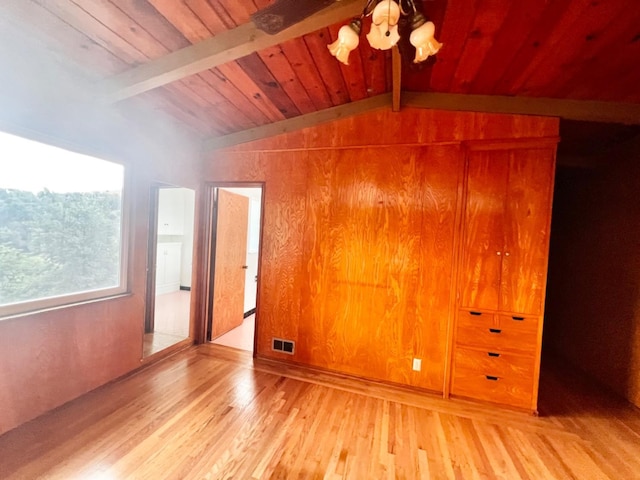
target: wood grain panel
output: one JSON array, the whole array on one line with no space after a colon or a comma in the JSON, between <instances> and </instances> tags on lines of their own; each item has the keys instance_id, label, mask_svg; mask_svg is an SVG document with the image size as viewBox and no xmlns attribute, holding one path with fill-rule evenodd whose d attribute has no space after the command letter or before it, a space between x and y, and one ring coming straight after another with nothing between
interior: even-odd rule
<instances>
[{"instance_id":1,"label":"wood grain panel","mask_svg":"<svg viewBox=\"0 0 640 480\"><path fill-rule=\"evenodd\" d=\"M175 51L190 45L190 43L175 27L148 2L142 2L135 0L108 0L133 19L144 29L152 35L171 51Z\"/></svg>"},{"instance_id":2,"label":"wood grain panel","mask_svg":"<svg viewBox=\"0 0 640 480\"><path fill-rule=\"evenodd\" d=\"M477 11L473 23L470 28L463 50L457 62L457 66L450 87L448 91L452 93L466 93L470 91L471 84L483 65L484 60L494 41L495 36L503 26L510 8L514 4L509 0L481 0L477 3Z\"/></svg>"},{"instance_id":3,"label":"wood grain panel","mask_svg":"<svg viewBox=\"0 0 640 480\"><path fill-rule=\"evenodd\" d=\"M212 32L204 24L193 10L184 2L168 2L164 0L146 0L193 44L195 38L200 40L211 37Z\"/></svg>"},{"instance_id":4,"label":"wood grain panel","mask_svg":"<svg viewBox=\"0 0 640 480\"><path fill-rule=\"evenodd\" d=\"M14 2L2 4L3 20L12 23L40 41L49 48L62 50L70 61L83 66L82 70L89 78L96 79L103 76L122 72L128 68L128 64L102 45L94 41L89 34L85 34L71 26L53 13L30 1L28 2Z\"/></svg>"},{"instance_id":5,"label":"wood grain panel","mask_svg":"<svg viewBox=\"0 0 640 480\"><path fill-rule=\"evenodd\" d=\"M244 311L244 303L245 271L243 267L246 261L247 231L249 208L249 198L244 196L232 193L222 189L218 189L217 198L217 212L215 242L215 272L213 289L212 340L242 324Z\"/></svg>"},{"instance_id":6,"label":"wood grain panel","mask_svg":"<svg viewBox=\"0 0 640 480\"><path fill-rule=\"evenodd\" d=\"M415 321L410 318L405 318L405 328L414 330L414 356L422 359L422 371L412 373L410 384L436 391L442 390L445 378L445 361L448 341L447 332L452 316L450 304L452 295L450 278L455 274L453 269L454 253L454 237L456 233L456 203L464 168L464 156L458 146L437 146L418 149L416 161L424 164L424 174L421 189L422 221L420 251L420 267L416 316Z\"/></svg>"},{"instance_id":7,"label":"wood grain panel","mask_svg":"<svg viewBox=\"0 0 640 480\"><path fill-rule=\"evenodd\" d=\"M207 166L209 180L265 181L264 229L258 313L258 356L272 357L359 376L439 391L443 390L450 309L451 281L454 258L456 203L463 179L464 157L460 143L462 139L534 137L557 134L557 120L406 109L394 115L389 112L372 113L211 153ZM271 351L271 337L297 341L294 357ZM497 155L504 160L497 169L502 176L501 201L497 215L503 216L509 154L506 149ZM477 159L493 160L496 152L473 151ZM422 358L422 372L412 372L411 358ZM488 170L485 181L492 179L493 170ZM349 148L352 144L376 146Z\"/></svg>"},{"instance_id":8,"label":"wood grain panel","mask_svg":"<svg viewBox=\"0 0 640 480\"><path fill-rule=\"evenodd\" d=\"M267 67L258 54L255 53L238 59L237 62L240 66L251 78L258 86L266 96L287 119L301 114L296 106Z\"/></svg>"},{"instance_id":9,"label":"wood grain panel","mask_svg":"<svg viewBox=\"0 0 640 480\"><path fill-rule=\"evenodd\" d=\"M411 108L403 108L400 113L383 110L375 111L319 125L261 140L250 142L232 147L227 151L263 151L299 149L335 148L376 145L425 144L444 142L458 143L463 141L550 137L557 137L559 125L558 118L496 114L460 112ZM211 152L212 159L219 152Z\"/></svg>"},{"instance_id":10,"label":"wood grain panel","mask_svg":"<svg viewBox=\"0 0 640 480\"><path fill-rule=\"evenodd\" d=\"M243 114L251 118L259 125L265 123L264 116L273 121L283 119L283 115L265 93L247 73L235 61L205 72L205 80L211 85L215 85L224 96L241 110ZM185 4L180 3L176 4L154 0L154 7L185 37L193 44L209 38L220 29L222 29L222 24L212 23L213 12L209 10L205 19L201 19L196 13ZM208 18L207 25L202 22ZM247 101L254 106L249 106ZM227 24L230 19L226 19ZM241 6L237 8L245 8Z\"/></svg>"},{"instance_id":11,"label":"wood grain panel","mask_svg":"<svg viewBox=\"0 0 640 480\"><path fill-rule=\"evenodd\" d=\"M253 122L257 125L262 125L268 122L275 117L269 115L264 111L269 112L267 108L262 109L258 107L259 103L255 99L251 100L247 96L250 92L245 92L238 89L235 85L230 82L223 72L228 70L225 65L221 69L213 69L205 72L201 72L198 76L203 80L223 98L233 105Z\"/></svg>"},{"instance_id":12,"label":"wood grain panel","mask_svg":"<svg viewBox=\"0 0 640 480\"><path fill-rule=\"evenodd\" d=\"M262 90L240 65L236 62L232 62L218 67L211 72L216 72L223 82L228 82L233 84L229 87L243 95L261 112L271 121L275 121L285 119L284 115L265 94Z\"/></svg>"},{"instance_id":13,"label":"wood grain panel","mask_svg":"<svg viewBox=\"0 0 640 480\"><path fill-rule=\"evenodd\" d=\"M448 309L448 285L429 280L441 274L450 277L455 203L461 158L457 147L445 147L440 150L404 149L394 154L392 164L397 164L398 180L386 183L389 151L377 161L375 170L366 159L373 156L371 151L344 152L327 157L327 153L309 153L311 172L307 202L305 245L308 251L303 258L309 258L308 289L303 293L296 359L310 364L366 376L417 385L435 390L442 389L444 352ZM423 372L408 374L412 356L423 358ZM392 235L391 244L381 247L376 239ZM378 328L361 328L376 318ZM410 181L411 175L419 175L416 184ZM359 193L366 184L370 189L365 193ZM364 220L357 221L357 213L365 216ZM373 361L381 373L373 372ZM394 201L399 188L401 197ZM354 178L363 179L352 184Z\"/></svg>"},{"instance_id":14,"label":"wood grain panel","mask_svg":"<svg viewBox=\"0 0 640 480\"><path fill-rule=\"evenodd\" d=\"M70 1L44 5L63 20L81 31L86 31L92 40L130 64L140 63L157 58L183 46L185 41L184 37L163 18L152 6L142 7L133 7L125 2L123 8L135 15L136 19L132 18L119 7L109 2L103 1L90 4L77 4ZM175 107L167 109L168 113L201 131L210 134L217 132L227 132L248 128L254 125L245 113L230 104L220 104L211 98L219 95L197 75L182 82L177 82L161 91L165 94L170 91L181 100L171 99ZM163 33L162 43L158 40L137 22L137 18L143 12L147 14L142 21L150 28L158 29ZM210 122L219 127L213 131L207 126ZM195 105L188 106L190 100L195 100ZM224 122L216 117L225 115ZM182 114L176 110L180 108L184 110Z\"/></svg>"},{"instance_id":15,"label":"wood grain panel","mask_svg":"<svg viewBox=\"0 0 640 480\"><path fill-rule=\"evenodd\" d=\"M297 76L292 66L279 45L265 49L257 54L269 69L280 85L283 90L291 100L300 113L304 114L316 111L316 108L313 103L303 84Z\"/></svg>"},{"instance_id":16,"label":"wood grain panel","mask_svg":"<svg viewBox=\"0 0 640 480\"><path fill-rule=\"evenodd\" d=\"M297 341L300 316L300 290L306 280L302 272L304 266L303 237L306 211L307 171L306 155L298 152L280 152L276 153L256 153L220 156L211 171L211 179L217 181L265 182L264 190L263 229L258 297L257 328L257 351L259 355L280 357L290 360L291 356L271 350L271 341L273 337Z\"/></svg>"},{"instance_id":17,"label":"wood grain panel","mask_svg":"<svg viewBox=\"0 0 640 480\"><path fill-rule=\"evenodd\" d=\"M256 125L248 115L246 115L212 88L204 80L203 76L195 76L180 82L173 83L156 90L167 97L166 101L171 102L191 117L201 119L201 128L213 127L221 131L229 131L242 126L252 126ZM229 118L225 117L224 113L229 114Z\"/></svg>"},{"instance_id":18,"label":"wood grain panel","mask_svg":"<svg viewBox=\"0 0 640 480\"><path fill-rule=\"evenodd\" d=\"M500 287L500 310L533 314L542 314L545 290L549 237L549 214L551 207L551 197L555 164L555 154L553 150L512 150L509 162L509 173L506 196L504 233L505 237L505 249L502 259L502 271Z\"/></svg>"},{"instance_id":19,"label":"wood grain panel","mask_svg":"<svg viewBox=\"0 0 640 480\"><path fill-rule=\"evenodd\" d=\"M637 28L639 11L631 6L632 10L627 12L628 20L621 20L616 24L616 28L611 30L620 34L613 47L607 51L605 55L595 56L584 68L581 73L572 81L568 79L565 88L557 94L565 95L569 98L592 98L615 99L636 102L640 101L637 97L637 87L630 90L622 90L616 84L621 80L633 78L638 73L634 67L636 64L627 59L640 57L640 45ZM612 78L611 72L617 72L616 78ZM629 19L630 25L625 27Z\"/></svg>"},{"instance_id":20,"label":"wood grain panel","mask_svg":"<svg viewBox=\"0 0 640 480\"><path fill-rule=\"evenodd\" d=\"M311 55L310 59L314 62L317 68L322 74L322 79L326 86L333 105L340 105L348 102L349 98L348 91L341 73L340 65L327 49L327 46L330 42L330 35L328 29L321 30L304 36L303 39Z\"/></svg>"},{"instance_id":21,"label":"wood grain panel","mask_svg":"<svg viewBox=\"0 0 640 480\"><path fill-rule=\"evenodd\" d=\"M522 376L512 376L500 377L493 375L489 375L472 368L468 368L462 366L456 366L452 375L452 381L451 394L456 395L509 405L525 409L530 407L532 399L532 384L530 378Z\"/></svg>"},{"instance_id":22,"label":"wood grain panel","mask_svg":"<svg viewBox=\"0 0 640 480\"><path fill-rule=\"evenodd\" d=\"M633 17L633 13L624 11L624 6L629 4L624 0L609 0L605 2L590 2L587 8L582 11L578 17L573 19L570 30L559 38L562 48L547 49L545 56L540 59L545 68L536 68L524 80L521 87L517 84L516 88L524 95L540 96L547 95L551 89L550 85L563 82L557 80L563 78L569 81L570 65L579 59L583 59L586 55L597 56L605 51L609 45L615 49L616 40L614 46L603 41L607 36L619 39L621 30L629 16ZM615 27L604 29L604 32L600 33L603 25L615 25ZM617 18L621 13L625 15L625 19Z\"/></svg>"},{"instance_id":23,"label":"wood grain panel","mask_svg":"<svg viewBox=\"0 0 640 480\"><path fill-rule=\"evenodd\" d=\"M300 323L300 292L306 280L304 272L304 255L303 234L306 222L307 184L307 166L304 155L283 152L278 154L260 154L259 158L265 180L263 222L262 257L260 282L258 322L258 351L260 355L290 358L289 355L276 353L271 350L271 338L276 337L295 341L299 341L298 331ZM296 358L300 350L296 349Z\"/></svg>"},{"instance_id":24,"label":"wood grain panel","mask_svg":"<svg viewBox=\"0 0 640 480\"><path fill-rule=\"evenodd\" d=\"M557 47L562 44L564 38L571 35L575 20L581 13L598 4L587 0L559 0L561 1L547 3L545 11L540 17L545 20L538 24L538 28L532 31L529 37L521 47L517 55L503 76L493 89L493 93L506 94L512 94L519 91L522 85L536 70L545 68L544 61L545 56L553 51L553 47ZM542 44L552 46L552 48L539 49Z\"/></svg>"},{"instance_id":25,"label":"wood grain panel","mask_svg":"<svg viewBox=\"0 0 640 480\"><path fill-rule=\"evenodd\" d=\"M532 30L539 28L538 22L546 6L546 2L536 1L529 2L511 2L503 27L496 33L486 55L481 69L476 73L469 92L476 94L489 94L495 85L518 53L519 46L523 44Z\"/></svg>"},{"instance_id":26,"label":"wood grain panel","mask_svg":"<svg viewBox=\"0 0 640 480\"><path fill-rule=\"evenodd\" d=\"M439 41L448 46L437 53L437 62L433 69L430 86L434 91L448 91L457 67L460 58L463 53L466 40L471 30L471 26L476 14L477 9L475 2L471 4L465 4L462 2L452 1L447 3L447 8L441 30Z\"/></svg>"},{"instance_id":27,"label":"wood grain panel","mask_svg":"<svg viewBox=\"0 0 640 480\"><path fill-rule=\"evenodd\" d=\"M82 32L95 42L111 52L123 61L132 66L140 62L145 62L148 57L133 47L125 40L98 20L70 0L63 0L56 2L48 2L44 0L33 0L44 8L45 8L75 29Z\"/></svg>"},{"instance_id":28,"label":"wood grain panel","mask_svg":"<svg viewBox=\"0 0 640 480\"><path fill-rule=\"evenodd\" d=\"M180 122L182 127L186 129L190 129L198 135L214 133L221 134L222 130L210 120L206 124L199 115L194 115L192 111L188 111L184 109L186 102L182 102L178 105L174 97L169 95L163 95L161 90L154 90L145 93L138 97L139 100L148 102L148 105L153 105L153 108L158 109L172 116L175 120ZM119 106L119 110L126 112L126 107ZM173 86L163 87L164 88L170 88Z\"/></svg>"},{"instance_id":29,"label":"wood grain panel","mask_svg":"<svg viewBox=\"0 0 640 480\"><path fill-rule=\"evenodd\" d=\"M307 92L317 110L328 108L333 106L330 96L314 61L310 61L310 54L306 44L303 39L294 39L286 42L280 45L283 51L290 63L293 70Z\"/></svg>"},{"instance_id":30,"label":"wood grain panel","mask_svg":"<svg viewBox=\"0 0 640 480\"><path fill-rule=\"evenodd\" d=\"M477 348L473 348L456 346L454 362L456 368L482 373L503 378L510 378L519 377L528 379L533 384L534 364L534 358L530 356L526 356L509 353L497 353L490 349L481 350Z\"/></svg>"},{"instance_id":31,"label":"wood grain panel","mask_svg":"<svg viewBox=\"0 0 640 480\"><path fill-rule=\"evenodd\" d=\"M335 160L319 166L321 172L312 171L309 185L326 184L325 198L311 194L307 206L311 211L306 215L320 220L309 228L315 232L315 240L308 246L310 259L308 277L313 280L309 290L310 297L303 306L301 331L306 341L306 362L327 368L399 382L407 383L412 354L411 331L404 330L403 319L415 315L418 278L421 216L417 186L421 184L414 160L405 150L388 153L384 163L370 151L346 151L336 152ZM311 213L318 206L321 212Z\"/></svg>"},{"instance_id":32,"label":"wood grain panel","mask_svg":"<svg viewBox=\"0 0 640 480\"><path fill-rule=\"evenodd\" d=\"M460 286L462 306L477 309L497 309L499 305L502 256L504 249L504 241L503 222L505 197L508 178L509 152L469 152L464 224L465 231L462 249L462 269Z\"/></svg>"},{"instance_id":33,"label":"wood grain panel","mask_svg":"<svg viewBox=\"0 0 640 480\"><path fill-rule=\"evenodd\" d=\"M522 320L513 320L511 316L495 315L486 312L479 316L462 310L458 317L456 339L457 344L468 346L482 347L499 353L506 352L512 352L526 354L532 358L537 354L538 340L537 336L539 321L537 317L527 317Z\"/></svg>"},{"instance_id":34,"label":"wood grain panel","mask_svg":"<svg viewBox=\"0 0 640 480\"><path fill-rule=\"evenodd\" d=\"M0 432L4 432L16 426L93 389L137 367L142 353L142 329L144 314L142 302L134 296L49 312L1 322L0 327L0 352L4 373L0 378L0 390L6 392L0 417Z\"/></svg>"},{"instance_id":35,"label":"wood grain panel","mask_svg":"<svg viewBox=\"0 0 640 480\"><path fill-rule=\"evenodd\" d=\"M218 3L223 10L231 17L238 26L250 22L250 16L257 11L255 2L239 2L232 0L217 0L213 3Z\"/></svg>"},{"instance_id":36,"label":"wood grain panel","mask_svg":"<svg viewBox=\"0 0 640 480\"><path fill-rule=\"evenodd\" d=\"M206 0L185 0L186 5L197 15L199 19L214 35L218 33L232 28L237 25L230 18L227 13L217 0L210 2Z\"/></svg>"}]
</instances>

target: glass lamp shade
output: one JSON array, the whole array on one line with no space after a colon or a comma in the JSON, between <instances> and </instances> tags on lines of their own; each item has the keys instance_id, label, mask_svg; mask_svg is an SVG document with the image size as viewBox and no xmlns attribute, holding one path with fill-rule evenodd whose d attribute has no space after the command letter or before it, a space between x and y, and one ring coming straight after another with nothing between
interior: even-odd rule
<instances>
[{"instance_id":1,"label":"glass lamp shade","mask_svg":"<svg viewBox=\"0 0 640 480\"><path fill-rule=\"evenodd\" d=\"M400 37L398 30L398 23L400 16L400 9L397 3L392 0L383 0L377 4L372 13L372 23L370 32L367 35L367 39L372 47L377 49L384 50L390 49L399 41Z\"/></svg>"},{"instance_id":2,"label":"glass lamp shade","mask_svg":"<svg viewBox=\"0 0 640 480\"><path fill-rule=\"evenodd\" d=\"M414 59L414 63L419 63L425 60L430 56L436 54L442 46L442 43L438 42L434 37L435 29L435 25L430 20L412 31L410 38L410 42L416 49L416 54Z\"/></svg>"},{"instance_id":3,"label":"glass lamp shade","mask_svg":"<svg viewBox=\"0 0 640 480\"><path fill-rule=\"evenodd\" d=\"M327 46L331 54L337 58L341 62L346 65L349 65L348 59L349 57L349 53L359 45L359 36L358 34L351 25L343 25L338 32L338 37L335 42Z\"/></svg>"}]
</instances>

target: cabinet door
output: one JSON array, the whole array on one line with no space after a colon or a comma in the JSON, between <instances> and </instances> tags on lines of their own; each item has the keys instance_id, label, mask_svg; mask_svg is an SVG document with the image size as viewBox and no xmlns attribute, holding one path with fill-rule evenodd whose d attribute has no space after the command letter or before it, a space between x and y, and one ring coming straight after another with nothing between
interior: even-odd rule
<instances>
[{"instance_id":1,"label":"cabinet door","mask_svg":"<svg viewBox=\"0 0 640 480\"><path fill-rule=\"evenodd\" d=\"M504 220L505 250L503 254L500 294L500 310L530 314L542 314L542 303L545 291L549 236L549 219L551 208L551 191L553 178L554 158L553 149L511 150L510 157Z\"/></svg>"},{"instance_id":2,"label":"cabinet door","mask_svg":"<svg viewBox=\"0 0 640 480\"><path fill-rule=\"evenodd\" d=\"M503 222L505 198L509 164L509 153L505 151L479 151L469 153L466 204L465 213L461 287L461 306L478 309L497 309L499 304L499 296L502 254L504 241Z\"/></svg>"}]
</instances>

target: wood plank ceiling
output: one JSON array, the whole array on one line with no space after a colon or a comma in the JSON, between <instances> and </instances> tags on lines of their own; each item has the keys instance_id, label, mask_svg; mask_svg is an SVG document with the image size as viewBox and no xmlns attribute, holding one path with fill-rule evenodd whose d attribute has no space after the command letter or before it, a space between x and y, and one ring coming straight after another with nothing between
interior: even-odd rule
<instances>
[{"instance_id":1,"label":"wood plank ceiling","mask_svg":"<svg viewBox=\"0 0 640 480\"><path fill-rule=\"evenodd\" d=\"M417 66L403 61L403 91L534 97L640 103L640 8L629 0L529 0L525 2L506 0L428 0L423 3L425 13L436 23L436 35L445 45L436 58ZM296 117L383 94L391 90L391 53L372 49L363 38L358 49L351 54L351 66L343 66L330 55L325 45L335 39L341 22L145 92L118 103L125 110L128 104L141 101L178 119L205 140ZM264 0L21 0L2 3L0 15L41 39L46 48L60 52L96 80L106 79L249 22L251 14L273 2ZM365 21L363 34L369 31Z\"/></svg>"}]
</instances>

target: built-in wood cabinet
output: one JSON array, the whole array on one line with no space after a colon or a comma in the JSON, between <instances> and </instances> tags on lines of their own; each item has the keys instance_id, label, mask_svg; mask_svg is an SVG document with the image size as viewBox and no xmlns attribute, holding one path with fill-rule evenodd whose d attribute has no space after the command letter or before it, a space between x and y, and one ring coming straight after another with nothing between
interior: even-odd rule
<instances>
[{"instance_id":1,"label":"built-in wood cabinet","mask_svg":"<svg viewBox=\"0 0 640 480\"><path fill-rule=\"evenodd\" d=\"M451 394L536 410L544 300L547 266L552 192L555 161L555 148L529 146L522 148L472 150L468 152L465 188L460 270L451 380Z\"/></svg>"},{"instance_id":2,"label":"built-in wood cabinet","mask_svg":"<svg viewBox=\"0 0 640 480\"><path fill-rule=\"evenodd\" d=\"M546 255L554 154L558 135L558 119L544 117L497 115L404 108L401 112L377 111L216 151L205 165L205 179L223 182L265 182L255 355L414 388L534 409L546 271ZM503 321L505 342L488 345L479 340L483 325L470 324L457 340L459 316L477 310L492 323ZM272 350L274 337L296 342L293 356ZM529 342L529 350L505 349L503 344L524 346ZM491 390L486 375L501 378ZM526 328L516 322L512 316L527 318ZM527 334L530 318L535 324L536 334Z\"/></svg>"},{"instance_id":3,"label":"built-in wood cabinet","mask_svg":"<svg viewBox=\"0 0 640 480\"><path fill-rule=\"evenodd\" d=\"M546 280L546 272L553 172L553 149L516 149L499 151L469 151L464 223L464 234L462 259L461 306L467 308L485 309L532 314L541 314Z\"/></svg>"}]
</instances>

